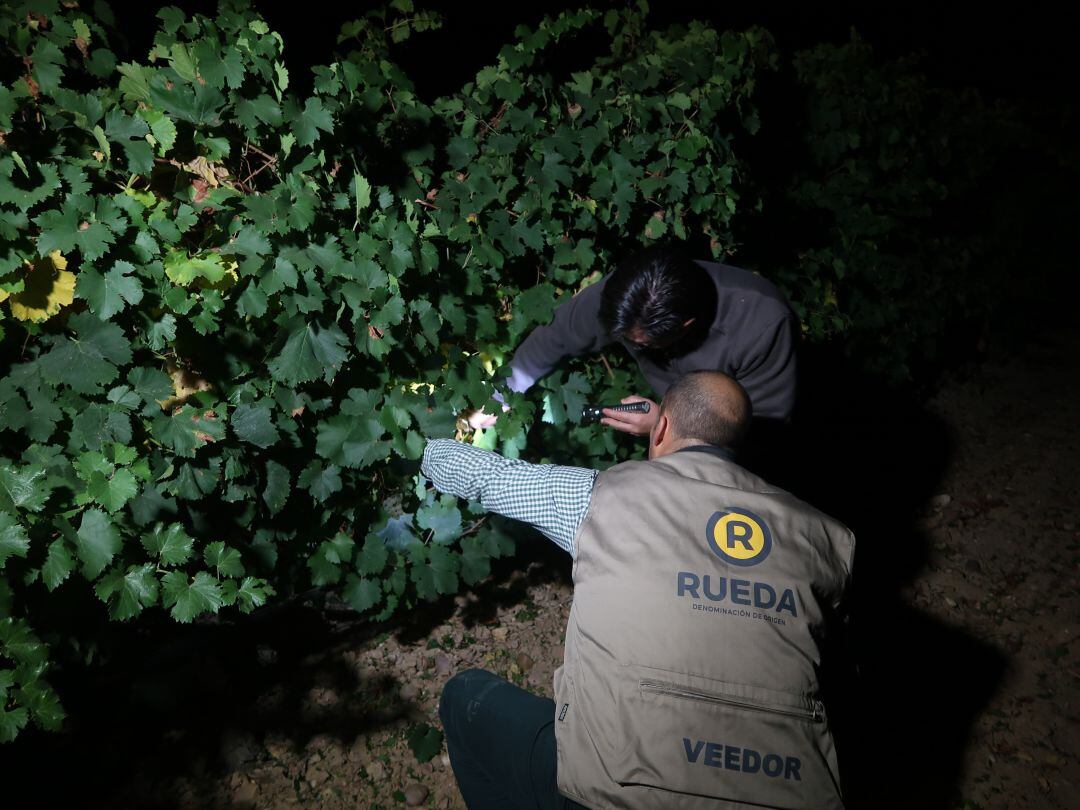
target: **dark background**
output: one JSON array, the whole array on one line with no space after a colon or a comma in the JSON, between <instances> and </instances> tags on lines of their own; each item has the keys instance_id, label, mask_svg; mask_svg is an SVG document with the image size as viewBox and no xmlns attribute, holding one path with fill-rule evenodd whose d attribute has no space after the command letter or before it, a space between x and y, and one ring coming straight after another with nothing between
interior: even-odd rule
<instances>
[{"instance_id":1,"label":"dark background","mask_svg":"<svg viewBox=\"0 0 1080 810\"><path fill-rule=\"evenodd\" d=\"M939 2L833 2L711 3L668 0L651 4L650 17L656 27L692 19L710 20L720 28L742 29L755 24L771 30L784 54L822 42L843 42L853 27L886 58L923 51L928 74L948 85L978 87L990 97L1038 99L1059 103L1075 102L1074 81L1080 70L1074 33L1065 4L1038 3L969 5ZM402 46L402 60L424 94L436 95L453 90L491 61L519 24L534 26L546 14L581 7L587 3L521 3L437 0L416 5L442 13L444 28L420 36ZM342 23L356 18L380 3L312 3L254 2L256 6L286 41L285 56L294 86L304 87L306 65L325 63ZM110 4L136 51L149 47L156 10L165 4L122 0ZM213 13L217 3L187 0L176 4L188 12ZM617 8L628 4L595 1L594 8Z\"/></svg>"}]
</instances>

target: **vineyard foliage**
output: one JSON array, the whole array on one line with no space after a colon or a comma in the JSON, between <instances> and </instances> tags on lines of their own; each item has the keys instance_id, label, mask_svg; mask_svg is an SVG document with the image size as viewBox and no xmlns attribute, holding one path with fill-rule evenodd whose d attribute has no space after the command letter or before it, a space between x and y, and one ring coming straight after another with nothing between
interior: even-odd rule
<instances>
[{"instance_id":1,"label":"vineyard foliage","mask_svg":"<svg viewBox=\"0 0 1080 810\"><path fill-rule=\"evenodd\" d=\"M393 57L396 43L439 28L439 18L400 0L343 27L332 62L312 69L310 96L297 95L283 56L286 41L246 4L225 1L213 18L164 7L150 52L119 55L117 21L107 5L35 0L0 11L0 739L12 740L29 721L53 730L65 716L47 675L56 655L85 654L93 640L65 637L61 615L77 607L122 623L156 610L184 623L222 611L250 612L274 598L316 586L331 589L357 610L378 619L485 579L493 559L513 552L513 535L474 506L433 492L418 472L426 438L456 435L503 453L604 465L630 456L634 446L601 427L579 425L582 403L646 390L631 363L616 353L570 362L527 395L504 392L510 409L491 430L466 433L455 415L490 403L515 345L565 298L597 279L629 250L660 241L687 241L717 259L735 254L737 216L758 206L739 147L760 129L758 81L783 63L767 31L723 32L701 22L652 31L645 10L565 13L517 33L460 91L426 101ZM781 267L761 269L785 288L811 342L856 333L874 334L873 362L902 371L920 327L910 316L929 273L910 225L946 195L947 144L926 134L942 123L924 109L931 94L907 68L874 72L872 54L857 41L804 54L795 63L807 102L807 166L787 190L796 204L824 221L819 239ZM578 41L604 44L574 71L563 67Z\"/></svg>"}]
</instances>

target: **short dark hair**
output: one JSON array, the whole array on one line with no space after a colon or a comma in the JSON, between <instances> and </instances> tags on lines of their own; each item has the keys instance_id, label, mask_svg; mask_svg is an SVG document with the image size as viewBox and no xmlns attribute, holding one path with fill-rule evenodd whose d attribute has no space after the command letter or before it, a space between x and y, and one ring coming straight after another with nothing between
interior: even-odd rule
<instances>
[{"instance_id":1,"label":"short dark hair","mask_svg":"<svg viewBox=\"0 0 1080 810\"><path fill-rule=\"evenodd\" d=\"M676 437L688 440L696 440L720 447L735 447L741 442L747 430L752 412L750 400L742 386L730 376L714 371L697 371L686 374L666 391L661 406L661 413L666 414Z\"/></svg>"},{"instance_id":2,"label":"short dark hair","mask_svg":"<svg viewBox=\"0 0 1080 810\"><path fill-rule=\"evenodd\" d=\"M651 341L666 341L680 334L686 321L694 317L710 323L716 306L715 287L706 271L677 248L665 246L645 249L624 259L606 280L602 294L599 315L609 333L618 338L624 338L637 328Z\"/></svg>"}]
</instances>

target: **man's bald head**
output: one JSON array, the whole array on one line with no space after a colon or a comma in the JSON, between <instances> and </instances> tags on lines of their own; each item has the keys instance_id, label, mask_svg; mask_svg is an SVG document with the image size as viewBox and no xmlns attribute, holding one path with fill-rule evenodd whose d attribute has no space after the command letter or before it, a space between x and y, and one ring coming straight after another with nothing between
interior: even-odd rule
<instances>
[{"instance_id":1,"label":"man's bald head","mask_svg":"<svg viewBox=\"0 0 1080 810\"><path fill-rule=\"evenodd\" d=\"M674 439L687 444L702 442L721 447L734 447L739 443L747 429L751 415L751 403L742 386L732 377L717 371L696 371L683 376L666 392L661 405L661 414L668 416Z\"/></svg>"}]
</instances>

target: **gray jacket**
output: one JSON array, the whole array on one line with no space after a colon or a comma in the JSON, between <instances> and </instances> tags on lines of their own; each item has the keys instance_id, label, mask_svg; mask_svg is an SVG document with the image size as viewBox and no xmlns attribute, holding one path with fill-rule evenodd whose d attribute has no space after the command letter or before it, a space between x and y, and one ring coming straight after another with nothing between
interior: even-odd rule
<instances>
[{"instance_id":1,"label":"gray jacket","mask_svg":"<svg viewBox=\"0 0 1080 810\"><path fill-rule=\"evenodd\" d=\"M718 370L735 377L747 391L752 403L754 416L775 419L790 419L795 400L796 376L795 342L798 334L797 320L778 289L768 281L744 269L705 261L697 262L708 272L717 288L717 312L702 342L690 352L661 365L629 344L624 344L637 361L642 372L659 397L676 381L689 371ZM510 363L512 374L509 382L511 389L522 392L548 373L565 357L592 353L614 342L599 319L600 299L607 277L562 302L556 309L552 323L534 329L520 345Z\"/></svg>"},{"instance_id":2,"label":"gray jacket","mask_svg":"<svg viewBox=\"0 0 1080 810\"><path fill-rule=\"evenodd\" d=\"M718 455L686 450L649 462L629 461L598 474L588 514L577 534L573 605L567 630L564 665L555 675L559 791L591 808L705 808L755 806L822 809L842 807L835 750L819 694L820 643L829 613L838 607L850 575L855 538L844 526Z\"/></svg>"}]
</instances>

